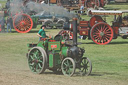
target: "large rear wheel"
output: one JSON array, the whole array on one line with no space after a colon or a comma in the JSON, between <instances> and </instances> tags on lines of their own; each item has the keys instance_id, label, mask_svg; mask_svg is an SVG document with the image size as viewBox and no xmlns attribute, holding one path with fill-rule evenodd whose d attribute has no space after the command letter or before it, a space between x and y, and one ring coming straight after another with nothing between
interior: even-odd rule
<instances>
[{"instance_id":1,"label":"large rear wheel","mask_svg":"<svg viewBox=\"0 0 128 85\"><path fill-rule=\"evenodd\" d=\"M47 64L47 57L46 53L43 48L39 47L34 47L29 51L28 56L28 63L29 67L32 72L40 74L44 72L46 68Z\"/></svg>"},{"instance_id":2,"label":"large rear wheel","mask_svg":"<svg viewBox=\"0 0 128 85\"><path fill-rule=\"evenodd\" d=\"M90 35L92 40L93 40L93 42L100 45L104 45L110 43L110 42L113 38L113 30L110 25L106 24L106 23L101 22L97 24L96 24L92 27Z\"/></svg>"},{"instance_id":3,"label":"large rear wheel","mask_svg":"<svg viewBox=\"0 0 128 85\"><path fill-rule=\"evenodd\" d=\"M25 33L29 32L32 28L33 26L33 22L30 16L26 14L18 14L14 17L13 22L13 26L16 31L20 33Z\"/></svg>"}]
</instances>

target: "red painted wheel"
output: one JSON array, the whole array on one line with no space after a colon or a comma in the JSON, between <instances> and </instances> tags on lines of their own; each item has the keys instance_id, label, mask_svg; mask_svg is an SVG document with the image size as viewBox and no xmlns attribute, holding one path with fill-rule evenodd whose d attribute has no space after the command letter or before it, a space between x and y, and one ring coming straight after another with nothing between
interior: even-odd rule
<instances>
[{"instance_id":1,"label":"red painted wheel","mask_svg":"<svg viewBox=\"0 0 128 85\"><path fill-rule=\"evenodd\" d=\"M110 25L109 25L105 23L101 22L97 24L96 24L92 27L90 35L92 40L93 40L93 42L100 45L104 45L110 43L111 39L112 41L113 35L113 30Z\"/></svg>"},{"instance_id":2,"label":"red painted wheel","mask_svg":"<svg viewBox=\"0 0 128 85\"><path fill-rule=\"evenodd\" d=\"M67 30L61 30L58 34L66 37L67 38L68 36L69 39L73 39L73 33L71 31Z\"/></svg>"},{"instance_id":3,"label":"red painted wheel","mask_svg":"<svg viewBox=\"0 0 128 85\"><path fill-rule=\"evenodd\" d=\"M98 16L96 15L92 17L91 18L89 22L89 24L92 28L93 26L94 25L99 22L104 22L104 21L101 16Z\"/></svg>"},{"instance_id":4,"label":"red painted wheel","mask_svg":"<svg viewBox=\"0 0 128 85\"><path fill-rule=\"evenodd\" d=\"M25 33L29 32L32 28L33 26L33 22L30 16L26 14L18 14L14 17L13 22L13 26L16 31L20 33Z\"/></svg>"},{"instance_id":5,"label":"red painted wheel","mask_svg":"<svg viewBox=\"0 0 128 85\"><path fill-rule=\"evenodd\" d=\"M101 6L100 5L100 4L99 0L87 0L85 3L86 7L89 8L93 8Z\"/></svg>"}]
</instances>

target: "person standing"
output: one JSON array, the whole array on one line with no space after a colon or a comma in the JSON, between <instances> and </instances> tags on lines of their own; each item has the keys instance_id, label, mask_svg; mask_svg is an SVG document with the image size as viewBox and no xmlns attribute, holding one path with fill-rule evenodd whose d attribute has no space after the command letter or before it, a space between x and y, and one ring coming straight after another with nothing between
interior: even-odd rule
<instances>
[{"instance_id":1,"label":"person standing","mask_svg":"<svg viewBox=\"0 0 128 85\"><path fill-rule=\"evenodd\" d=\"M8 34L8 30L9 28L11 33L11 22L12 24L11 20L12 21L9 15L7 18L6 24L7 22L7 32Z\"/></svg>"},{"instance_id":2,"label":"person standing","mask_svg":"<svg viewBox=\"0 0 128 85\"><path fill-rule=\"evenodd\" d=\"M6 7L6 9L9 9L10 7L10 0L7 0Z\"/></svg>"},{"instance_id":3,"label":"person standing","mask_svg":"<svg viewBox=\"0 0 128 85\"><path fill-rule=\"evenodd\" d=\"M84 5L82 4L80 8L81 12L82 15L83 13Z\"/></svg>"},{"instance_id":4,"label":"person standing","mask_svg":"<svg viewBox=\"0 0 128 85\"><path fill-rule=\"evenodd\" d=\"M41 38L46 38L47 37L45 31L46 26L44 25L42 25L38 33L37 32L37 36L39 36L39 40L41 40Z\"/></svg>"},{"instance_id":5,"label":"person standing","mask_svg":"<svg viewBox=\"0 0 128 85\"><path fill-rule=\"evenodd\" d=\"M5 22L4 15L0 21L2 22L0 22L1 26L2 33L3 32L5 32Z\"/></svg>"}]
</instances>

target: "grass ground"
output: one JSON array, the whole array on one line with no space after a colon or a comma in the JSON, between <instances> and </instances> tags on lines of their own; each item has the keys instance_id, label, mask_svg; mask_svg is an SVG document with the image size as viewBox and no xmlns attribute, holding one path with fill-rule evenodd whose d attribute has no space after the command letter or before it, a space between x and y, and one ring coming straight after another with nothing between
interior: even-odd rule
<instances>
[{"instance_id":1,"label":"grass ground","mask_svg":"<svg viewBox=\"0 0 128 85\"><path fill-rule=\"evenodd\" d=\"M0 33L0 85L127 85L128 79L128 39L123 39L120 37L114 40L114 38L111 43L107 45L98 45L93 43L92 40L82 40L78 39L78 43L79 42L85 43L78 46L84 48L85 48L86 52L84 55L85 56L89 58L90 58L91 61L93 66L92 69L93 69L91 75L82 77L81 76L67 77L63 75L57 75L53 73L48 70L45 71L45 74L37 75L39 74L33 74L29 69L27 62L26 54L27 52L27 44L30 43L36 43L38 42L38 38L36 34L39 29L33 29L30 33L26 33L24 34L18 33L13 30L13 33ZM122 7L124 7L124 9L127 9L126 6L128 7L128 5L113 5L109 4L111 5L105 6L106 8L111 7L109 8L116 7L123 9ZM55 35L58 33L59 29L55 30L46 30L47 35Z\"/></svg>"},{"instance_id":2,"label":"grass ground","mask_svg":"<svg viewBox=\"0 0 128 85\"><path fill-rule=\"evenodd\" d=\"M111 42L110 44L106 45L98 45L94 44L91 40L82 40L78 39L79 42L83 42L84 44L78 46L86 49L86 53L83 55L87 57L92 61L93 69L91 75L87 77L87 76L82 77L78 76L75 76L71 78L70 77L66 77L63 75L58 75L54 74L48 70L45 71L45 74L40 75L36 74L33 74L29 69L27 62L26 54L27 52L27 43L36 43L38 42L38 38L36 34L37 29L36 31L35 29L32 33L27 33L23 34L19 33L0 33L0 85L43 85L41 84L50 85L70 85L68 84L75 85L86 85L84 84L91 85L127 85L128 79L128 73L127 75L128 69L128 64L127 66L128 60L128 51L127 53L128 45L128 39L125 39L125 40L119 37ZM46 30L46 33L54 36L59 30Z\"/></svg>"}]
</instances>

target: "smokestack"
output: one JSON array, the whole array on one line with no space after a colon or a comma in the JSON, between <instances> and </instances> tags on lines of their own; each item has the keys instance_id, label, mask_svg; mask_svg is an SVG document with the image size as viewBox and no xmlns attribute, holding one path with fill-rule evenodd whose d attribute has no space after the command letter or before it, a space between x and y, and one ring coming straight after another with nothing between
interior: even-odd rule
<instances>
[{"instance_id":1,"label":"smokestack","mask_svg":"<svg viewBox=\"0 0 128 85\"><path fill-rule=\"evenodd\" d=\"M73 45L76 46L77 46L77 18L73 18Z\"/></svg>"}]
</instances>

